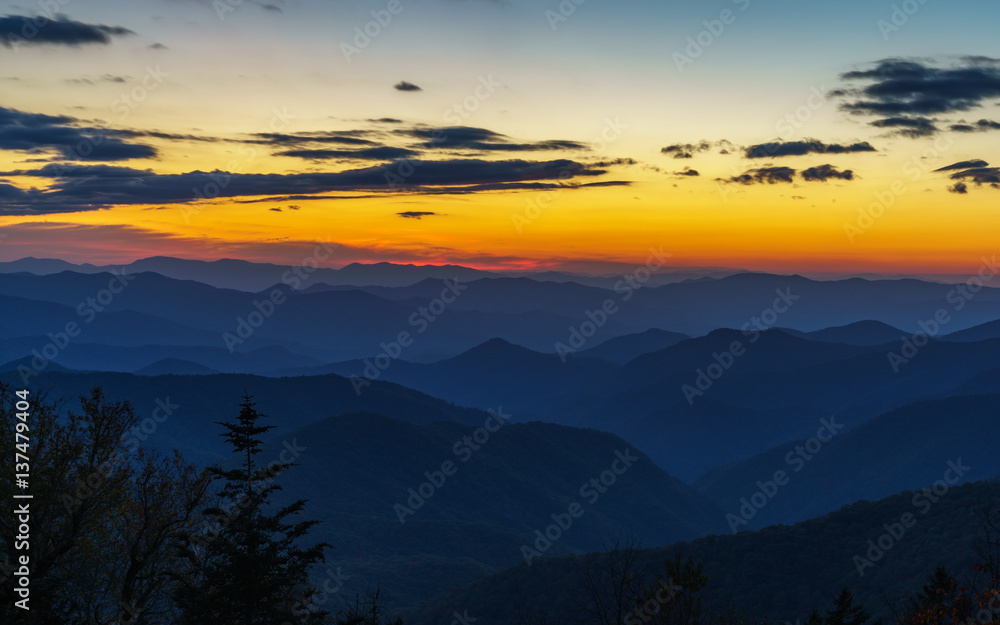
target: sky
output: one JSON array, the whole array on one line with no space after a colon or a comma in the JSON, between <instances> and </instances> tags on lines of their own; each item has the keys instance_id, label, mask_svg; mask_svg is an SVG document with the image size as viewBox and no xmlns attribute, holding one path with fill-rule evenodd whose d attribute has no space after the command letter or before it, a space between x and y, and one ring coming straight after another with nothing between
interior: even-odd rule
<instances>
[{"instance_id":1,"label":"sky","mask_svg":"<svg viewBox=\"0 0 1000 625\"><path fill-rule=\"evenodd\" d=\"M785 273L972 273L998 250L1000 186L1000 52L995 33L1000 7L995 1L749 0L638 1L558 0L42 0L31 3L0 2L0 262L31 256L110 265L158 255L205 259L232 258L297 265L322 241L336 247L328 265L384 261L530 270L615 267L642 263L651 247L667 252L677 267L729 267Z\"/></svg>"}]
</instances>

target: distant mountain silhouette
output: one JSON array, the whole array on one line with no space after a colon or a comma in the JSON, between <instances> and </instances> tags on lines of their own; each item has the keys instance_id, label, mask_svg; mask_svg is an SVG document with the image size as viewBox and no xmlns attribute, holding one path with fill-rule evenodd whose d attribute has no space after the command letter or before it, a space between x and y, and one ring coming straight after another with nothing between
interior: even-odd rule
<instances>
[{"instance_id":1,"label":"distant mountain silhouette","mask_svg":"<svg viewBox=\"0 0 1000 625\"><path fill-rule=\"evenodd\" d=\"M691 337L684 334L652 328L644 332L612 338L591 348L580 351L577 356L599 358L616 364L623 365L641 355L670 347Z\"/></svg>"},{"instance_id":2,"label":"distant mountain silhouette","mask_svg":"<svg viewBox=\"0 0 1000 625\"><path fill-rule=\"evenodd\" d=\"M65 333L67 324L74 323L79 333L72 339L77 342L98 343L109 345L132 346L149 344L154 339L168 345L205 345L222 346L222 341L218 333L188 326L151 314L125 310L103 310L99 312L84 299L74 306L9 296L0 295L0 306L3 310L0 337L9 339ZM44 338L39 347L52 339Z\"/></svg>"},{"instance_id":3,"label":"distant mountain silhouette","mask_svg":"<svg viewBox=\"0 0 1000 625\"><path fill-rule=\"evenodd\" d=\"M351 361L308 368L278 371L278 375L298 375L330 372L348 376L370 377L397 383L461 405L486 409L502 405L518 412L521 420L526 409L534 419L547 408L570 401L614 372L615 366L602 360L590 358L571 358L564 362L555 354L543 354L498 338L494 338L454 357L429 364L395 361L383 370L378 368L373 359Z\"/></svg>"},{"instance_id":4,"label":"distant mountain silhouette","mask_svg":"<svg viewBox=\"0 0 1000 625\"><path fill-rule=\"evenodd\" d=\"M850 430L838 434L814 454L797 454L795 447L805 442L787 443L748 459L712 470L694 483L697 488L714 497L732 512L739 509L742 498L750 498L759 488L756 482L772 480L776 471L785 470L791 480L748 521L747 530L775 523L790 523L827 513L860 499L877 499L901 490L919 488L942 479L950 465L959 461L969 469L961 475L961 482L992 477L1000 473L1000 457L991 446L974 442L996 439L1000 434L1000 421L996 417L1000 394L952 397L911 404L874 418Z\"/></svg>"},{"instance_id":5,"label":"distant mountain silhouette","mask_svg":"<svg viewBox=\"0 0 1000 625\"><path fill-rule=\"evenodd\" d=\"M57 259L42 259L31 257L26 257L21 259L13 261L0 262L0 273L12 273L23 272L40 275L44 275L66 271L75 271L81 273L91 273L103 271L105 268L88 263L76 264Z\"/></svg>"},{"instance_id":6,"label":"distant mountain silhouette","mask_svg":"<svg viewBox=\"0 0 1000 625\"><path fill-rule=\"evenodd\" d=\"M52 361L75 370L125 372L136 372L164 359L191 362L208 369L226 373L268 374L275 367L298 367L314 365L318 360L273 345L245 351L232 353L223 347L160 345L132 345L124 346L72 341L57 353ZM0 342L0 358L14 358L23 353L40 352L53 342L46 336L23 338ZM48 368L42 363L43 370Z\"/></svg>"},{"instance_id":7,"label":"distant mountain silhouette","mask_svg":"<svg viewBox=\"0 0 1000 625\"><path fill-rule=\"evenodd\" d=\"M885 323L878 321L867 320L810 332L804 332L788 329L781 329L787 333L811 340L862 346L881 345L900 340L907 333Z\"/></svg>"},{"instance_id":8,"label":"distant mountain silhouette","mask_svg":"<svg viewBox=\"0 0 1000 625\"><path fill-rule=\"evenodd\" d=\"M779 315L775 324L807 332L868 320L876 320L909 332L918 330L918 320L931 318L939 308L952 309L947 297L955 289L953 285L909 279L893 280L867 280L859 278L823 281L796 276L744 273L721 278L692 281L636 291L631 304L660 312L659 323L649 325L697 335L718 328L740 328L772 306L778 290L798 298L787 311ZM958 313L954 314L949 326L957 330L1000 318L1000 288L985 288Z\"/></svg>"},{"instance_id":9,"label":"distant mountain silhouette","mask_svg":"<svg viewBox=\"0 0 1000 625\"><path fill-rule=\"evenodd\" d=\"M603 287L569 283L553 283L524 278L491 277L471 281L455 308L511 312L537 311L584 319L586 311L598 310L606 299L612 299L619 309L609 320L613 327L602 329L594 345L613 336L654 328L663 328L696 336L721 328L741 329L751 325L773 306L780 293L788 297L792 305L768 322L776 326L811 332L867 321L877 321L910 334L918 329L918 320L931 318L938 309L952 307L948 299L954 285L910 279L896 280L867 280L856 278L832 281L811 280L803 277L753 273L742 273L716 279L706 278L657 286L651 282L636 290L620 278ZM986 288L966 304L960 313L955 313L948 325L952 331L1000 318L1000 288ZM429 297L441 288L432 281L411 286L401 290L365 287L366 291L384 298ZM847 328L845 336L855 335L860 341L874 326ZM616 332L613 326L628 330Z\"/></svg>"},{"instance_id":10,"label":"distant mountain silhouette","mask_svg":"<svg viewBox=\"0 0 1000 625\"><path fill-rule=\"evenodd\" d=\"M124 265L132 272L149 271L177 279L196 280L218 287L258 292L280 282L285 275L309 275L308 283L316 286L381 286L394 287L411 285L426 279L458 278L465 281L486 277L523 277L546 282L571 282L603 288L612 288L620 276L598 276L562 271L486 271L455 265L420 265L383 262L371 263L352 263L339 269L325 268L305 269L308 265L305 258L297 273L295 266L253 262L237 259L224 259L212 261L157 256L143 259ZM28 258L0 263L0 273L24 272L43 275L67 271L86 273L106 272L121 265L72 264L63 260ZM738 269L689 267L665 270L651 276L650 284L664 284L705 277L723 277L742 271Z\"/></svg>"},{"instance_id":11,"label":"distant mountain silhouette","mask_svg":"<svg viewBox=\"0 0 1000 625\"><path fill-rule=\"evenodd\" d=\"M165 358L136 371L136 375L156 376L157 375L204 375L218 373L219 372L203 365L193 362L179 359L169 358Z\"/></svg>"},{"instance_id":12,"label":"distant mountain silhouette","mask_svg":"<svg viewBox=\"0 0 1000 625\"><path fill-rule=\"evenodd\" d=\"M960 395L1000 394L1000 368L995 368L975 374L965 381L949 392L949 394Z\"/></svg>"},{"instance_id":13,"label":"distant mountain silhouette","mask_svg":"<svg viewBox=\"0 0 1000 625\"><path fill-rule=\"evenodd\" d=\"M548 351L575 320L544 312L505 313L462 310L452 306L439 310L442 300L392 301L358 290L300 293L284 284L259 294L216 288L198 282L176 280L149 272L134 275L126 287L107 301L93 323L110 312L129 311L155 316L175 323L215 333L213 345L227 346L224 334L230 334L229 344L241 351L279 343L290 350L327 361L337 361L378 355L381 344L395 341L401 332L408 332L414 340L405 357L416 360L437 359L458 354L494 336ZM104 291L115 276L108 274L82 274L66 272L52 275L0 274L0 294L75 307ZM0 312L0 321L17 310ZM60 324L45 325L46 331L57 329ZM436 314L431 314L427 307L431 305ZM281 363L275 369L290 366Z\"/></svg>"},{"instance_id":14,"label":"distant mountain silhouette","mask_svg":"<svg viewBox=\"0 0 1000 625\"><path fill-rule=\"evenodd\" d=\"M867 319L891 323L893 318L908 319L903 331L940 307L949 285L907 280L873 282L854 280L819 282L799 277L746 274L620 291L566 283L542 282L525 278L475 279L450 292L443 281L431 278L403 288L370 287L303 292L281 282L257 293L211 287L198 281L172 279L150 272L132 274L122 289L117 288L121 280L112 274L64 272L42 276L23 273L0 274L0 296L61 305L69 310L40 313L36 319L5 306L0 322L9 321L21 336L46 334L60 328L59 313L79 321L81 308L90 317L95 296L102 297L101 312L93 317L93 335L84 342L122 344L126 338L113 339L112 327L120 327L125 338L131 327L188 344L223 345L241 351L278 344L291 351L329 363L375 356L404 331L415 339L403 359L424 362L454 356L496 336L539 352L554 353L559 345L572 345L578 354L612 338L663 327L698 335L726 326L747 330L776 301L779 290L788 298L799 297L775 322L802 332ZM997 289L984 289L949 326L958 329L1000 316L1000 296ZM130 323L109 322L108 314L129 312L151 317L137 317ZM582 342L580 332L593 317L599 321ZM161 342L129 338L132 344ZM102 323L108 326L103 336L95 331ZM616 312L597 314L606 305ZM155 329L165 321L178 325ZM162 355L196 361L185 355Z\"/></svg>"},{"instance_id":15,"label":"distant mountain silhouette","mask_svg":"<svg viewBox=\"0 0 1000 625\"><path fill-rule=\"evenodd\" d=\"M161 256L142 259L125 265L96 266L91 264L78 265L59 260L27 258L16 261L0 263L0 273L26 272L41 275L70 271L81 273L99 273L124 267L131 273L154 272L173 279L198 281L220 288L258 292L279 283L287 276L290 284L296 277L311 284L320 283L357 286L375 285L384 286L406 286L428 278L446 278L457 277L469 281L492 273L454 265L428 265L396 264L387 262L367 264L353 263L339 269L259 263L236 259L208 261Z\"/></svg>"},{"instance_id":16,"label":"distant mountain silhouette","mask_svg":"<svg viewBox=\"0 0 1000 625\"><path fill-rule=\"evenodd\" d=\"M0 373L9 372L14 372L18 371L20 366L26 369L32 369L32 356L26 356L6 363L0 366ZM51 363L48 368L49 371L54 372L71 372L74 371L57 363Z\"/></svg>"},{"instance_id":17,"label":"distant mountain silhouette","mask_svg":"<svg viewBox=\"0 0 1000 625\"><path fill-rule=\"evenodd\" d=\"M829 416L829 412L820 408L806 407L795 410L757 410L727 404L706 398L691 405L682 402L625 422L597 425L602 429L611 431L632 442L668 472L687 482L692 482L709 470L721 465L746 458L780 443L793 440L816 431L822 418Z\"/></svg>"},{"instance_id":18,"label":"distant mountain silhouette","mask_svg":"<svg viewBox=\"0 0 1000 625\"><path fill-rule=\"evenodd\" d=\"M671 347L638 357L610 376L603 386L595 387L589 396L552 411L549 417L558 422L607 428L683 402L697 403L707 398L728 404L756 410L797 410L808 406L834 412L868 406L877 412L917 398L943 396L975 374L996 368L1000 340L966 343L934 341L918 350L907 362L894 366L888 353L902 354L902 345L853 346L806 340L775 330L763 333L754 345L738 332L722 330ZM727 355L733 341L741 341L746 353L731 360ZM727 370L722 367L715 355L723 362L732 362ZM710 365L713 373L718 379L707 377Z\"/></svg>"},{"instance_id":19,"label":"distant mountain silhouette","mask_svg":"<svg viewBox=\"0 0 1000 625\"><path fill-rule=\"evenodd\" d=\"M639 356L611 375L602 386L594 388L593 395L604 399L592 403L578 416L588 423L605 422L611 417L618 421L643 416L648 413L690 399L691 403L705 396L739 405L752 406L745 400L729 401L720 390L746 376L761 375L771 379L781 379L776 374L852 357L872 348L825 343L794 337L779 330L772 330L756 335L722 329L704 336L686 340L667 348ZM738 345L738 356L732 353L734 345ZM709 370L718 380L708 377ZM691 395L695 391L702 395Z\"/></svg>"},{"instance_id":20,"label":"distant mountain silhouette","mask_svg":"<svg viewBox=\"0 0 1000 625\"><path fill-rule=\"evenodd\" d=\"M217 420L230 417L244 391L252 394L259 410L274 417L269 423L277 427L271 434L278 436L326 417L358 411L370 411L418 424L448 421L480 426L488 415L484 412L460 407L395 384L376 382L359 396L348 379L334 375L310 377L275 378L240 374L143 376L126 373L92 372L57 373L47 370L31 380L31 388L49 389L52 397L64 397L72 408L79 396L88 394L93 386L101 386L111 401L131 401L139 418L151 417L160 404L172 405L168 415L163 407L155 413L161 419L144 443L164 451L180 449L189 460L205 463L222 459L229 449L221 437L209 432ZM0 373L0 379L21 387L20 377L14 372Z\"/></svg>"},{"instance_id":21,"label":"distant mountain silhouette","mask_svg":"<svg viewBox=\"0 0 1000 625\"><path fill-rule=\"evenodd\" d=\"M946 334L942 337L942 340L966 342L1000 338L1000 320L994 320L969 328Z\"/></svg>"},{"instance_id":22,"label":"distant mountain silhouette","mask_svg":"<svg viewBox=\"0 0 1000 625\"><path fill-rule=\"evenodd\" d=\"M542 423L507 424L481 441L474 452L461 441L474 435L475 427L452 423L418 425L372 414L350 414L321 420L273 439L262 450L262 458L277 457L290 441L304 448L296 459L298 466L283 479L276 504L308 496L311 516L322 521L314 535L335 545L331 562L356 575L362 591L365 578L391 579L399 606L444 593L449 587L470 582L501 567L524 561L521 545L535 545L537 531L543 532L575 502L582 512L543 553L554 554L595 550L620 532L633 532L650 544L665 544L718 531L723 527L723 514L716 504L670 476L623 440L609 434ZM594 499L589 482L615 466L623 471ZM428 478L426 474L440 471L445 462L453 462L453 475ZM471 575L469 564L478 564L478 575ZM426 560L436 560L436 566L427 569ZM619 456L631 458L626 469Z\"/></svg>"}]
</instances>

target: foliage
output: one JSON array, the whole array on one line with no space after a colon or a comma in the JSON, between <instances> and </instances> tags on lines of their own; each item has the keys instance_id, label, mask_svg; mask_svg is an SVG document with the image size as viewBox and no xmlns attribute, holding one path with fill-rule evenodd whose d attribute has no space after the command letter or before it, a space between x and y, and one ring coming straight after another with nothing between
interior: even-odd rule
<instances>
[{"instance_id":1,"label":"foliage","mask_svg":"<svg viewBox=\"0 0 1000 625\"><path fill-rule=\"evenodd\" d=\"M178 455L168 457L133 446L130 432L139 422L130 403L108 401L99 387L79 399L82 411L60 415L59 405L48 401L45 396L31 396L29 411L16 411L14 389L0 383L0 448L14 450L16 423L28 423L30 469L29 486L30 500L12 500L15 485L8 479L0 480L0 497L5 501L30 501L29 567L31 584L30 611L20 610L7 601L0 608L0 618L6 623L37 623L101 625L124 622L139 625L165 622L169 606L169 580L164 573L171 561L169 542L174 532L191 523L205 492L205 480ZM0 550L13 565L25 552L15 549L16 527L9 516L0 516ZM0 455L0 475L14 475L14 453ZM10 568L5 568L4 582L5 596L12 597L15 581Z\"/></svg>"},{"instance_id":2,"label":"foliage","mask_svg":"<svg viewBox=\"0 0 1000 625\"><path fill-rule=\"evenodd\" d=\"M225 429L223 435L240 461L239 466L230 469L214 466L208 470L214 482L222 482L216 504L203 510L209 522L209 532L191 531L184 536L180 551L186 565L176 576L179 586L175 594L182 624L198 625L209 622L225 625L319 624L327 620L327 611L311 608L312 598L316 592L308 582L309 571L316 564L324 561L324 551L329 545L322 543L303 548L298 543L317 522L312 520L294 522L289 519L302 511L306 502L300 499L273 512L267 510L271 494L280 488L273 479L290 467L292 463L277 461L265 465L255 460L261 449L261 436L274 426L257 425L263 415L256 410L249 396L245 395L236 422L219 422Z\"/></svg>"}]
</instances>

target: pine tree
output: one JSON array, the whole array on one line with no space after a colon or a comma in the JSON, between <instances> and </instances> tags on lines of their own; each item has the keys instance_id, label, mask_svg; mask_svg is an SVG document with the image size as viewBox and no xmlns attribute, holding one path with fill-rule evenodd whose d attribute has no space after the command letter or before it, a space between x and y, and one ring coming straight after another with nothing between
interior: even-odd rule
<instances>
[{"instance_id":1,"label":"pine tree","mask_svg":"<svg viewBox=\"0 0 1000 625\"><path fill-rule=\"evenodd\" d=\"M937 606L943 606L953 598L954 593L957 588L957 584L954 578L944 566L938 566L935 571L934 575L930 578L929 583L924 585L921 592L917 596L915 601L920 608L929 608Z\"/></svg>"},{"instance_id":2,"label":"pine tree","mask_svg":"<svg viewBox=\"0 0 1000 625\"><path fill-rule=\"evenodd\" d=\"M224 482L219 494L220 504L204 510L205 516L212 521L211 533L190 533L184 536L182 551L189 565L178 577L180 583L175 598L181 614L180 622L186 625L203 625L207 623L222 625L310 625L325 622L327 612L308 608L315 590L308 583L309 569L325 560L324 551L329 545L322 543L303 549L298 544L317 521L290 522L289 518L303 510L306 500L299 500L274 512L269 512L270 495L281 487L273 483L274 477L294 465L287 463L259 464L255 458L261 451L261 436L274 427L257 425L263 415L256 410L250 396L245 394L236 423L219 422L226 430L223 435L240 461L238 468L226 469L216 466L209 468L213 480Z\"/></svg>"},{"instance_id":3,"label":"pine tree","mask_svg":"<svg viewBox=\"0 0 1000 625\"><path fill-rule=\"evenodd\" d=\"M869 613L861 605L855 606L852 593L845 586L839 596L835 599L833 609L829 610L825 625L863 625L870 617Z\"/></svg>"}]
</instances>

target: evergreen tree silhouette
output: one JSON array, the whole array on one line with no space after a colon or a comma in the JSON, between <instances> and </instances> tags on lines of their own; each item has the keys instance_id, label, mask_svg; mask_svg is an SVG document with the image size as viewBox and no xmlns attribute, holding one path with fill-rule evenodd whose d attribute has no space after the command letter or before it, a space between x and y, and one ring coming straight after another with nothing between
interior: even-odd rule
<instances>
[{"instance_id":1,"label":"evergreen tree silhouette","mask_svg":"<svg viewBox=\"0 0 1000 625\"><path fill-rule=\"evenodd\" d=\"M834 602L833 608L828 611L828 616L825 621L827 625L863 625L870 617L867 611L861 606L855 606L852 593L845 587L841 592Z\"/></svg>"},{"instance_id":2,"label":"evergreen tree silhouette","mask_svg":"<svg viewBox=\"0 0 1000 625\"><path fill-rule=\"evenodd\" d=\"M318 521L289 521L291 517L302 511L306 501L301 499L271 513L268 506L271 494L281 487L273 483L274 477L294 465L290 462L265 465L255 461L261 450L261 436L274 427L257 424L264 416L256 410L250 396L245 393L236 422L219 422L226 430L223 435L241 461L237 468L227 469L215 466L208 469L215 481L222 481L218 505L206 509L203 514L213 521L210 533L190 533L183 537L182 552L188 564L187 570L177 575L180 583L175 598L181 613L180 622L186 625L285 625L313 625L325 622L328 613L308 608L314 591L308 581L310 567L325 561L324 550L330 546L323 542L304 549L298 543Z\"/></svg>"}]
</instances>

